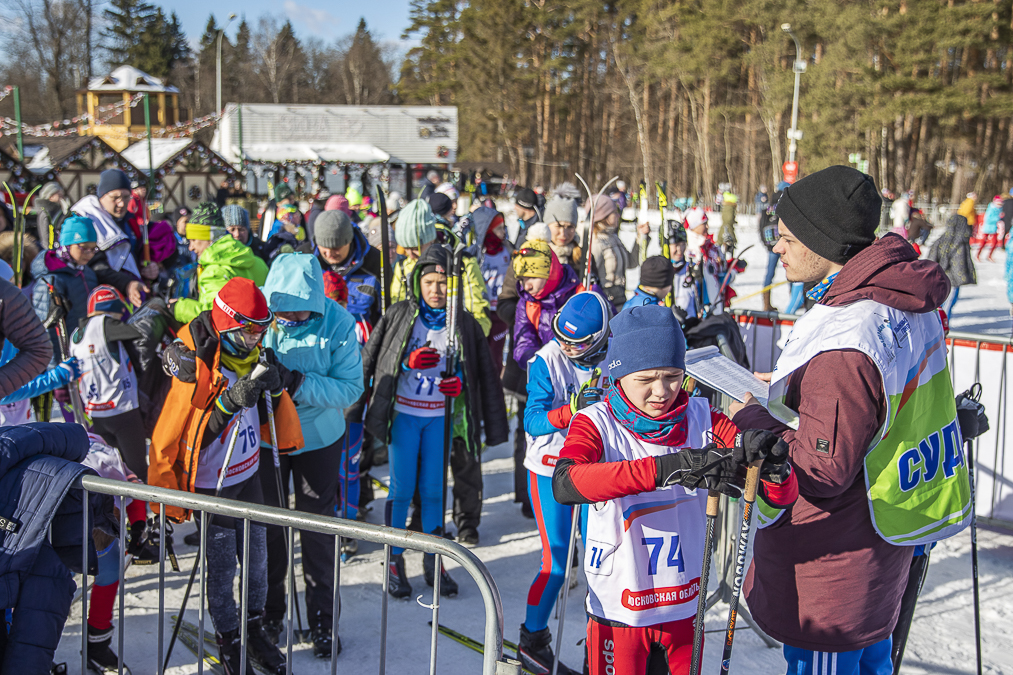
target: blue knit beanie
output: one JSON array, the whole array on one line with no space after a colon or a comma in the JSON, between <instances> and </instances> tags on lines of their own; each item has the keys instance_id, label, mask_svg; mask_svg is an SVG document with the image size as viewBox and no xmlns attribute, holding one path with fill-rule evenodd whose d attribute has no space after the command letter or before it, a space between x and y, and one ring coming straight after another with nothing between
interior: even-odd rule
<instances>
[{"instance_id":1,"label":"blue knit beanie","mask_svg":"<svg viewBox=\"0 0 1013 675\"><path fill-rule=\"evenodd\" d=\"M74 244L91 243L97 242L97 237L93 222L90 218L77 214L71 214L62 223L59 238L59 244L62 246L69 246Z\"/></svg>"},{"instance_id":2,"label":"blue knit beanie","mask_svg":"<svg viewBox=\"0 0 1013 675\"><path fill-rule=\"evenodd\" d=\"M671 308L661 305L631 307L619 313L610 323L612 335L605 361L609 369L609 376L616 380L628 374L644 370L667 367L685 369L686 340L679 323Z\"/></svg>"},{"instance_id":3,"label":"blue knit beanie","mask_svg":"<svg viewBox=\"0 0 1013 675\"><path fill-rule=\"evenodd\" d=\"M129 191L131 188L130 180L124 171L115 168L105 170L100 174L99 183L97 189L97 197L101 198L105 194L113 190L125 189Z\"/></svg>"},{"instance_id":4,"label":"blue knit beanie","mask_svg":"<svg viewBox=\"0 0 1013 675\"><path fill-rule=\"evenodd\" d=\"M418 248L437 239L435 227L436 219L430 206L426 201L417 199L408 203L401 211L396 222L395 237L397 244L405 248Z\"/></svg>"}]
</instances>

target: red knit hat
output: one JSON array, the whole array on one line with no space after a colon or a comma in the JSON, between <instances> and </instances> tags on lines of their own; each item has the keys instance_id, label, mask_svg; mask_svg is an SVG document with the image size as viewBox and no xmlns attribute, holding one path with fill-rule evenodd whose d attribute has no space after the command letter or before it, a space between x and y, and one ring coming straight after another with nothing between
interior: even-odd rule
<instances>
[{"instance_id":1,"label":"red knit hat","mask_svg":"<svg viewBox=\"0 0 1013 675\"><path fill-rule=\"evenodd\" d=\"M218 333L242 327L249 324L267 325L272 319L272 314L267 305L266 298L252 280L237 277L228 281L215 297L212 309L212 322Z\"/></svg>"}]
</instances>

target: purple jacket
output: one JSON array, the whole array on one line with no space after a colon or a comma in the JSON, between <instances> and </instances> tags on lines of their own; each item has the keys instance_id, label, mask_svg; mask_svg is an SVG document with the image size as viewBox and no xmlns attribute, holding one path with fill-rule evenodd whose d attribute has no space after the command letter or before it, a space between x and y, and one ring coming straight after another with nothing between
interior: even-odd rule
<instances>
[{"instance_id":1,"label":"purple jacket","mask_svg":"<svg viewBox=\"0 0 1013 675\"><path fill-rule=\"evenodd\" d=\"M527 364L539 349L553 338L552 319L570 297L584 289L578 288L580 281L575 271L568 265L562 265L563 277L556 289L547 294L544 298L536 299L524 290L521 283L516 283L520 300L516 306L513 338L514 342L513 357L522 370L526 370ZM598 284L592 284L591 290L607 297ZM541 307L538 311L533 309L530 316L528 312L529 303ZM537 326L533 323L532 316L537 317Z\"/></svg>"}]
</instances>

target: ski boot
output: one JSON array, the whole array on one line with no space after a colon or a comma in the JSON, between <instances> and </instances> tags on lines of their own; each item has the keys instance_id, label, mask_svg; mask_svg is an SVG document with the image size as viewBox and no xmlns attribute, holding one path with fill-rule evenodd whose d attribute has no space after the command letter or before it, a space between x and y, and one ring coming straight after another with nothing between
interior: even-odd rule
<instances>
[{"instance_id":1,"label":"ski boot","mask_svg":"<svg viewBox=\"0 0 1013 675\"><path fill-rule=\"evenodd\" d=\"M247 649L248 661L252 659L266 671L278 675L284 675L286 668L286 661L284 656L276 645L276 638L273 643L266 627L263 613L249 614L248 623Z\"/></svg>"},{"instance_id":2,"label":"ski boot","mask_svg":"<svg viewBox=\"0 0 1013 675\"><path fill-rule=\"evenodd\" d=\"M235 629L221 633L215 633L216 641L219 647L219 656L225 675L240 675L241 657L241 638L239 629ZM248 657L245 675L256 675L252 665L253 659Z\"/></svg>"},{"instance_id":3,"label":"ski boot","mask_svg":"<svg viewBox=\"0 0 1013 675\"><path fill-rule=\"evenodd\" d=\"M339 636L332 636L332 627L330 619L327 620L319 620L311 630L311 641L313 645L313 652L315 657L323 659L327 659L331 658L332 646L332 640L337 642L337 654L340 654L342 648Z\"/></svg>"},{"instance_id":4,"label":"ski boot","mask_svg":"<svg viewBox=\"0 0 1013 675\"><path fill-rule=\"evenodd\" d=\"M341 548L340 557L342 562L346 562L351 558L355 556L358 551L358 545L357 540L341 537Z\"/></svg>"},{"instance_id":5,"label":"ski boot","mask_svg":"<svg viewBox=\"0 0 1013 675\"><path fill-rule=\"evenodd\" d=\"M520 637L517 652L517 657L521 662L523 670L540 675L546 675L551 672L554 654L551 647L552 637L548 628L531 633L522 623L520 631ZM560 662L557 667L557 675L577 675L577 673Z\"/></svg>"},{"instance_id":6,"label":"ski boot","mask_svg":"<svg viewBox=\"0 0 1013 675\"><path fill-rule=\"evenodd\" d=\"M274 645L278 645L279 643L280 637L284 631L284 621L281 619L265 619L263 621L264 632L268 640Z\"/></svg>"},{"instance_id":7,"label":"ski boot","mask_svg":"<svg viewBox=\"0 0 1013 675\"><path fill-rule=\"evenodd\" d=\"M99 630L87 625L88 637L87 655L88 669L97 673L118 673L118 656L111 648L111 642L113 634L113 628ZM130 673L129 669L124 664L124 673Z\"/></svg>"},{"instance_id":8,"label":"ski boot","mask_svg":"<svg viewBox=\"0 0 1013 675\"><path fill-rule=\"evenodd\" d=\"M458 593L458 585L450 576L446 571L441 560L440 583L440 595L443 597L455 597ZM435 554L425 554L423 559L424 575L425 580L428 586L434 587Z\"/></svg>"},{"instance_id":9,"label":"ski boot","mask_svg":"<svg viewBox=\"0 0 1013 675\"><path fill-rule=\"evenodd\" d=\"M405 566L404 559L403 554L391 555L389 569L388 592L393 598L404 599L409 598L412 594L412 588L405 572Z\"/></svg>"},{"instance_id":10,"label":"ski boot","mask_svg":"<svg viewBox=\"0 0 1013 675\"><path fill-rule=\"evenodd\" d=\"M473 526L469 525L465 525L458 528L457 541L460 543L471 546L475 546L479 544L479 535L477 529Z\"/></svg>"}]
</instances>

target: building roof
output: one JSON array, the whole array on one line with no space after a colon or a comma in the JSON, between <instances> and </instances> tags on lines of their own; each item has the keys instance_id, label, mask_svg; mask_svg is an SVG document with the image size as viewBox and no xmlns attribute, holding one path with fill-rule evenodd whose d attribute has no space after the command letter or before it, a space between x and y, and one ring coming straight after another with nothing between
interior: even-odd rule
<instances>
[{"instance_id":1,"label":"building roof","mask_svg":"<svg viewBox=\"0 0 1013 675\"><path fill-rule=\"evenodd\" d=\"M88 91L133 92L155 92L178 93L178 89L172 86L167 86L161 79L148 74L132 66L124 65L117 68L107 75L93 78L88 82Z\"/></svg>"},{"instance_id":2,"label":"building roof","mask_svg":"<svg viewBox=\"0 0 1013 675\"><path fill-rule=\"evenodd\" d=\"M243 147L243 154L247 161L267 163L282 163L288 161L321 161L327 163L381 163L389 160L391 155L368 143L345 142L347 143L258 143Z\"/></svg>"},{"instance_id":3,"label":"building roof","mask_svg":"<svg viewBox=\"0 0 1013 675\"><path fill-rule=\"evenodd\" d=\"M34 172L43 172L62 165L65 159L74 156L77 152L97 138L92 136L40 137L26 137L23 140L28 168Z\"/></svg>"},{"instance_id":4,"label":"building roof","mask_svg":"<svg viewBox=\"0 0 1013 675\"><path fill-rule=\"evenodd\" d=\"M158 169L193 142L190 138L171 139L163 138L151 140L152 158L154 167ZM150 168L148 160L148 143L145 139L131 145L121 153L124 158L140 170L147 173Z\"/></svg>"},{"instance_id":5,"label":"building roof","mask_svg":"<svg viewBox=\"0 0 1013 675\"><path fill-rule=\"evenodd\" d=\"M248 160L269 163L300 162L376 163L383 162L418 164L449 164L455 160L458 141L457 107L254 104L243 104L241 109L235 104L228 104L211 145L235 165L240 161L240 136L242 136L242 153ZM242 134L238 129L242 119Z\"/></svg>"}]
</instances>

